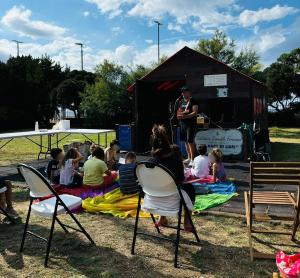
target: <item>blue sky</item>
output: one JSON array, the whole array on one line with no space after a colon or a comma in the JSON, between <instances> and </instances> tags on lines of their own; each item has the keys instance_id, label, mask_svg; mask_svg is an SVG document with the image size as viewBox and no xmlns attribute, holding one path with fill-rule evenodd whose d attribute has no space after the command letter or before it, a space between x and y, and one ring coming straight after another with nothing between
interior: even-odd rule
<instances>
[{"instance_id":1,"label":"blue sky","mask_svg":"<svg viewBox=\"0 0 300 278\"><path fill-rule=\"evenodd\" d=\"M0 60L4 61L11 55L16 55L16 45L10 41L16 39L25 42L20 47L20 54L30 54L36 57L46 54L63 66L68 65L73 69L80 69L80 56L79 47L73 43L81 41L84 45L84 67L88 70L93 70L95 66L105 59L112 60L125 66L131 67L137 64L148 64L156 60L157 54L156 42L157 36L157 30L153 22L154 18L159 20L164 24L161 28L161 53L169 56L186 45L191 47L195 46L199 38L209 38L217 28L224 30L236 42L238 51L246 47L252 47L257 50L261 58L261 63L266 66L274 61L282 53L300 46L300 0L283 1L267 0L261 1L213 0L67 0L0 0Z\"/></svg>"}]
</instances>

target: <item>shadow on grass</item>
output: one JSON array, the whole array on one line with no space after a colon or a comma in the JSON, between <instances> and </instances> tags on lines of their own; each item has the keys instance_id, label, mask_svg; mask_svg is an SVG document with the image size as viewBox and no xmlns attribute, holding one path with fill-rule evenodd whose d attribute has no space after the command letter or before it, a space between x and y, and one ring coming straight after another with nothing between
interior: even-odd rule
<instances>
[{"instance_id":1,"label":"shadow on grass","mask_svg":"<svg viewBox=\"0 0 300 278\"><path fill-rule=\"evenodd\" d=\"M86 238L77 236L80 234L73 232L66 234L59 229L54 232L49 262L49 268L44 269L43 264L45 256L45 243L28 235L25 242L24 253L28 258L24 264L23 256L19 251L20 244L24 225L17 225L13 226L7 225L1 227L0 223L1 232L0 237L1 244L0 253L8 266L13 269L17 270L21 270L26 267L34 261L33 268L40 264L39 269L39 273L46 271L49 276L49 271L55 271L58 269L65 272L67 277L70 272L75 275L81 274L87 277L168 277L147 266L141 258L137 257L128 257L112 248L91 245ZM50 230L43 226L34 224L30 226L30 230L47 237Z\"/></svg>"},{"instance_id":2,"label":"shadow on grass","mask_svg":"<svg viewBox=\"0 0 300 278\"><path fill-rule=\"evenodd\" d=\"M294 143L287 143L276 142L272 143L272 152L271 157L272 161L286 161L288 162L299 161L300 153L300 144Z\"/></svg>"}]
</instances>

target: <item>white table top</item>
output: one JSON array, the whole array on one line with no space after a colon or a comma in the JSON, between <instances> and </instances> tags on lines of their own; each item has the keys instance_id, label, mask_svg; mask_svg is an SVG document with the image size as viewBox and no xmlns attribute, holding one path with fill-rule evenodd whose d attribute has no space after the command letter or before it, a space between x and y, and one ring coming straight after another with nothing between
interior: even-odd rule
<instances>
[{"instance_id":1,"label":"white table top","mask_svg":"<svg viewBox=\"0 0 300 278\"><path fill-rule=\"evenodd\" d=\"M114 130L104 129L71 129L67 130L53 130L33 131L16 132L8 133L0 133L0 140L3 139L10 139L22 137L28 137L46 135L50 135L62 133L77 134L101 134L110 132L114 132Z\"/></svg>"}]
</instances>

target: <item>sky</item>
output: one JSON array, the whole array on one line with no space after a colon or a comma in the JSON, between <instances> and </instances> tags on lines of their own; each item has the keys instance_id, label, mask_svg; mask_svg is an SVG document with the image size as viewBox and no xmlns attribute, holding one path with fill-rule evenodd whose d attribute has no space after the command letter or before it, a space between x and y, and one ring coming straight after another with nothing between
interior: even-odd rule
<instances>
[{"instance_id":1,"label":"sky","mask_svg":"<svg viewBox=\"0 0 300 278\"><path fill-rule=\"evenodd\" d=\"M254 48L259 54L261 63L266 66L275 61L280 54L300 46L300 0L281 1L275 0L250 0L246 1L232 0L0 0L0 60L5 61L11 56L16 56L16 44L11 40L18 40L23 42L20 46L20 54L36 57L47 55L63 66L68 66L72 69L80 69L80 49L76 42L84 43L84 69L93 71L96 65L107 59L130 68L138 64L148 65L157 60L157 27L153 21L158 20L162 23L160 35L160 54L169 56L185 46L194 47L199 39L210 38L216 29L220 29L226 32L230 38L234 40L237 46L237 51L249 47Z\"/></svg>"}]
</instances>

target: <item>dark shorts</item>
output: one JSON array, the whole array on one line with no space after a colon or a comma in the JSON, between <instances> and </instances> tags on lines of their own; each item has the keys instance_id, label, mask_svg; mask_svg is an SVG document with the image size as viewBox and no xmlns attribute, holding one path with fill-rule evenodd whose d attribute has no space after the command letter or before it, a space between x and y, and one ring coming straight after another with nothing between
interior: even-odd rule
<instances>
[{"instance_id":1,"label":"dark shorts","mask_svg":"<svg viewBox=\"0 0 300 278\"><path fill-rule=\"evenodd\" d=\"M0 188L2 188L6 186L5 179L0 177Z\"/></svg>"},{"instance_id":2,"label":"dark shorts","mask_svg":"<svg viewBox=\"0 0 300 278\"><path fill-rule=\"evenodd\" d=\"M184 123L180 122L180 140L186 142L190 143L194 143L194 141L196 130L196 125L188 125Z\"/></svg>"}]
</instances>

